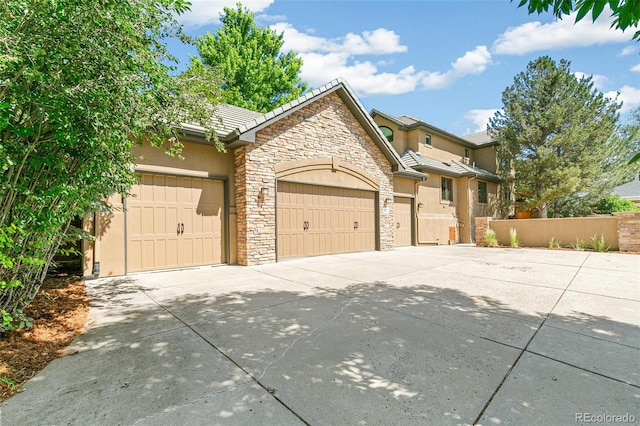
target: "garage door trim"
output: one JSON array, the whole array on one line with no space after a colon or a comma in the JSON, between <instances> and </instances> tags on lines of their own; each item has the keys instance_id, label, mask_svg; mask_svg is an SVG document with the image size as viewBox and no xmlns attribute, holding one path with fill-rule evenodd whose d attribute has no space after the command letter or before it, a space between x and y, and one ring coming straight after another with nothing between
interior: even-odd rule
<instances>
[{"instance_id":1,"label":"garage door trim","mask_svg":"<svg viewBox=\"0 0 640 426\"><path fill-rule=\"evenodd\" d=\"M197 178L204 179L222 181L223 185L223 216L224 220L223 227L223 240L224 248L223 257L224 255L223 263L228 263L230 258L230 245L229 214L229 177L222 175L218 175L207 172L200 172L184 170L166 170L170 168L158 167L153 167L135 166L135 173L144 173L168 176ZM127 197L123 197L124 223L124 271L125 275L129 274L128 255L128 234L127 211Z\"/></svg>"}]
</instances>

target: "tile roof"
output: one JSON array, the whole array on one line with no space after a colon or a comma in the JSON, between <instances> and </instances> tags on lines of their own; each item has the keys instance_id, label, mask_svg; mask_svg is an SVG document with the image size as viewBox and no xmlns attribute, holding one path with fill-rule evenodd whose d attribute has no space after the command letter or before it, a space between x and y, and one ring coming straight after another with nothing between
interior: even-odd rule
<instances>
[{"instance_id":1,"label":"tile roof","mask_svg":"<svg viewBox=\"0 0 640 426\"><path fill-rule=\"evenodd\" d=\"M624 199L636 200L640 200L640 174L632 181L616 187L613 189L613 193L618 195Z\"/></svg>"},{"instance_id":2,"label":"tile roof","mask_svg":"<svg viewBox=\"0 0 640 426\"><path fill-rule=\"evenodd\" d=\"M488 145L491 144L496 143L495 139L486 131L482 131L472 134L462 136L462 138L478 146Z\"/></svg>"},{"instance_id":3,"label":"tile roof","mask_svg":"<svg viewBox=\"0 0 640 426\"><path fill-rule=\"evenodd\" d=\"M440 173L454 177L472 176L496 182L500 181L499 177L493 173L475 166L469 165L453 160L449 163L444 162L423 156L409 149L402 154L402 159L406 165L414 169L421 171L425 170Z\"/></svg>"},{"instance_id":4,"label":"tile roof","mask_svg":"<svg viewBox=\"0 0 640 426\"><path fill-rule=\"evenodd\" d=\"M373 117L378 115L397 124L401 130L409 130L420 127L426 129L427 131L439 134L458 144L472 148L477 148L478 145L445 130L438 128L415 117L404 115L397 117L387 114L373 108L369 114Z\"/></svg>"},{"instance_id":5,"label":"tile roof","mask_svg":"<svg viewBox=\"0 0 640 426\"><path fill-rule=\"evenodd\" d=\"M336 92L344 102L391 163L396 167L398 172L405 172L415 178L427 178L426 174L409 168L404 164L400 156L390 144L377 125L345 81L340 77L322 86L307 92L300 97L269 112L263 114L227 104L221 104L216 107L216 113L220 119L220 126L217 130L220 139L231 147L240 144L250 143L254 140L256 132L275 121L329 93ZM183 124L181 130L202 135L206 129L195 125Z\"/></svg>"}]
</instances>

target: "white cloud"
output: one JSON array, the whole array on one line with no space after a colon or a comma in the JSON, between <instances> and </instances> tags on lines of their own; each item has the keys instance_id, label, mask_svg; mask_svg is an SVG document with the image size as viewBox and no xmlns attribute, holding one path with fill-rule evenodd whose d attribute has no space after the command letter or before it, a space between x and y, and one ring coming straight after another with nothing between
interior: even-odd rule
<instances>
[{"instance_id":1,"label":"white cloud","mask_svg":"<svg viewBox=\"0 0 640 426\"><path fill-rule=\"evenodd\" d=\"M268 23L273 22L280 22L286 20L286 16L284 15L275 15L263 14L254 15L257 22L264 22Z\"/></svg>"},{"instance_id":2,"label":"white cloud","mask_svg":"<svg viewBox=\"0 0 640 426\"><path fill-rule=\"evenodd\" d=\"M640 88L633 87L628 85L624 85L618 92L613 91L605 93L605 97L606 96L613 99L618 95L618 100L623 102L620 112L625 113L640 105Z\"/></svg>"},{"instance_id":3,"label":"white cloud","mask_svg":"<svg viewBox=\"0 0 640 426\"><path fill-rule=\"evenodd\" d=\"M343 53L354 55L402 53L408 50L407 46L401 45L399 36L392 31L382 28L377 29L373 31L364 31L361 35L350 33L342 37L331 39L315 36L299 31L288 23L278 23L269 26L278 33L284 33L284 41L283 50L287 51L292 50L299 53L310 52Z\"/></svg>"},{"instance_id":4,"label":"white cloud","mask_svg":"<svg viewBox=\"0 0 640 426\"><path fill-rule=\"evenodd\" d=\"M640 50L637 46L627 46L620 51L619 56L627 56L635 53Z\"/></svg>"},{"instance_id":5,"label":"white cloud","mask_svg":"<svg viewBox=\"0 0 640 426\"><path fill-rule=\"evenodd\" d=\"M469 51L455 61L451 65L451 69L445 72L427 72L422 81L423 87L427 89L441 89L448 86L454 81L466 75L482 73L491 62L491 55L486 46L477 46L473 51Z\"/></svg>"},{"instance_id":6,"label":"white cloud","mask_svg":"<svg viewBox=\"0 0 640 426\"><path fill-rule=\"evenodd\" d=\"M431 72L424 70L416 70L414 66L407 66L396 72L383 72L379 68L394 64L394 58L388 55L408 52L408 47L402 44L400 38L394 31L382 28L371 31L364 31L360 34L349 33L343 36L334 38L326 38L300 31L287 22L281 22L270 26L277 32L284 34L283 51L296 51L304 61L300 76L312 86L319 85L338 77L344 77L359 96L408 93L420 87L430 89L445 87L464 75L482 73L491 61L491 56L486 46L478 46L453 62L450 70L443 72ZM357 57L362 55L387 55L374 63L370 60L359 61Z\"/></svg>"},{"instance_id":7,"label":"white cloud","mask_svg":"<svg viewBox=\"0 0 640 426\"><path fill-rule=\"evenodd\" d=\"M473 133L486 131L489 120L499 110L495 109L474 109L469 111L465 114L465 118L473 122L476 127L469 132Z\"/></svg>"},{"instance_id":8,"label":"white cloud","mask_svg":"<svg viewBox=\"0 0 640 426\"><path fill-rule=\"evenodd\" d=\"M575 13L562 20L558 19L551 23L543 24L538 21L526 23L517 27L508 28L493 44L492 49L497 54L523 55L535 51L575 47L582 47L599 44L622 42L629 42L631 34L610 28L613 19L606 16L606 11L595 23L587 18L575 23Z\"/></svg>"},{"instance_id":9,"label":"white cloud","mask_svg":"<svg viewBox=\"0 0 640 426\"><path fill-rule=\"evenodd\" d=\"M638 64L634 66L631 69L631 71L636 72L640 72L640 64Z\"/></svg>"},{"instance_id":10,"label":"white cloud","mask_svg":"<svg viewBox=\"0 0 640 426\"><path fill-rule=\"evenodd\" d=\"M304 62L301 72L301 78L309 82L312 86L319 85L338 77L342 77L346 79L351 87L361 96L381 94L399 94L414 91L423 74L416 71L413 66L406 67L397 73L379 72L376 66L369 61L355 62L351 65L348 64L350 56L344 53L322 53L309 52L300 54Z\"/></svg>"},{"instance_id":11,"label":"white cloud","mask_svg":"<svg viewBox=\"0 0 640 426\"><path fill-rule=\"evenodd\" d=\"M198 27L209 24L215 24L219 23L219 16L225 7L235 8L237 0L191 0L191 11L177 17L179 22L188 27ZM243 0L242 5L255 13L260 12L268 8L275 0Z\"/></svg>"},{"instance_id":12,"label":"white cloud","mask_svg":"<svg viewBox=\"0 0 640 426\"><path fill-rule=\"evenodd\" d=\"M591 76L595 88L602 91L604 89L605 85L609 80L606 76L597 74L589 75L591 74L580 72L574 72L575 77L579 79L583 79L582 78Z\"/></svg>"}]
</instances>

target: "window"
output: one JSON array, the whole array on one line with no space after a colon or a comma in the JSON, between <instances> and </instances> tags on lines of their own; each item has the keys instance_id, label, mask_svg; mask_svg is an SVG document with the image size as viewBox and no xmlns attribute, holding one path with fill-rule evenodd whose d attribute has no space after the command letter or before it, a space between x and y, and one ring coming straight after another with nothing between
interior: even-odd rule
<instances>
[{"instance_id":1,"label":"window","mask_svg":"<svg viewBox=\"0 0 640 426\"><path fill-rule=\"evenodd\" d=\"M432 144L431 137L430 135L426 135L425 138L425 144L431 146Z\"/></svg>"},{"instance_id":2,"label":"window","mask_svg":"<svg viewBox=\"0 0 640 426\"><path fill-rule=\"evenodd\" d=\"M465 148L464 153L464 157L466 158L470 158L470 150L467 148Z\"/></svg>"},{"instance_id":3,"label":"window","mask_svg":"<svg viewBox=\"0 0 640 426\"><path fill-rule=\"evenodd\" d=\"M453 180L448 178L442 177L441 180L441 194L442 194L441 198L444 202L445 201L453 202Z\"/></svg>"},{"instance_id":4,"label":"window","mask_svg":"<svg viewBox=\"0 0 640 426\"><path fill-rule=\"evenodd\" d=\"M392 142L393 140L393 131L389 128L385 126L380 126L380 129L389 142Z\"/></svg>"},{"instance_id":5,"label":"window","mask_svg":"<svg viewBox=\"0 0 640 426\"><path fill-rule=\"evenodd\" d=\"M478 202L484 204L488 202L487 188L487 184L488 183L479 181L478 184Z\"/></svg>"}]
</instances>

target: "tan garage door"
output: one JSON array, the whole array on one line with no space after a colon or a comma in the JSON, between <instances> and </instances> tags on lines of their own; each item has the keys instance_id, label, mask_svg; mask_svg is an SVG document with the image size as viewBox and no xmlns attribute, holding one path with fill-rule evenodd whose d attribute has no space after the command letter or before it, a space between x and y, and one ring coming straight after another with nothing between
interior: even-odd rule
<instances>
[{"instance_id":1,"label":"tan garage door","mask_svg":"<svg viewBox=\"0 0 640 426\"><path fill-rule=\"evenodd\" d=\"M394 197L394 216L395 220L394 239L395 245L396 247L409 246L412 244L412 201L410 198L398 197Z\"/></svg>"},{"instance_id":2,"label":"tan garage door","mask_svg":"<svg viewBox=\"0 0 640 426\"><path fill-rule=\"evenodd\" d=\"M195 178L143 173L140 178L140 183L132 188L132 197L127 199L126 219L127 223L127 272L132 272L223 263L223 220L224 188L223 181Z\"/></svg>"},{"instance_id":3,"label":"tan garage door","mask_svg":"<svg viewBox=\"0 0 640 426\"><path fill-rule=\"evenodd\" d=\"M375 250L376 233L375 226L375 192L368 191L284 182L279 182L277 197L277 249L279 259L293 257Z\"/></svg>"}]
</instances>

